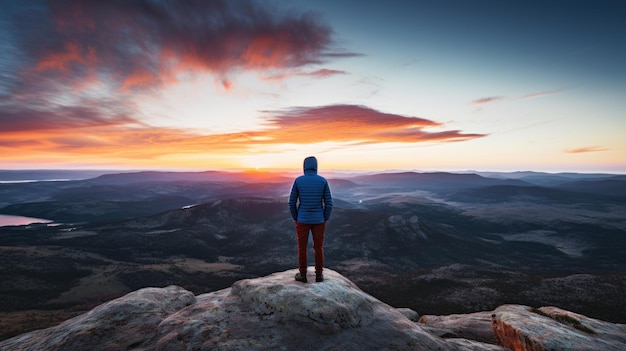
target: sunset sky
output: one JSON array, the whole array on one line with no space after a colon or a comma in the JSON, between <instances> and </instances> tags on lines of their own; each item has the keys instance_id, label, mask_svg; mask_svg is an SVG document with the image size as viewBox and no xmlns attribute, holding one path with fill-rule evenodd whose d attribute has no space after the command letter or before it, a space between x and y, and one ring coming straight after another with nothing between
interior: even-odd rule
<instances>
[{"instance_id":1,"label":"sunset sky","mask_svg":"<svg viewBox=\"0 0 626 351\"><path fill-rule=\"evenodd\" d=\"M0 169L299 169L304 156L317 155L322 170L564 171L626 173L626 1L589 0L585 1L418 0L369 2L352 0L278 1L184 1L112 0L0 1Z\"/></svg>"}]
</instances>

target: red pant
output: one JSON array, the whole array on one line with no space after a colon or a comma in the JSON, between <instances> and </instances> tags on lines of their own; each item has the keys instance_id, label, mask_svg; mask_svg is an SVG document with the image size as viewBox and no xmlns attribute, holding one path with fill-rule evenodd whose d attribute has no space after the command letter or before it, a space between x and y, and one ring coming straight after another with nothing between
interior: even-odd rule
<instances>
[{"instance_id":1,"label":"red pant","mask_svg":"<svg viewBox=\"0 0 626 351\"><path fill-rule=\"evenodd\" d=\"M326 223L314 224L308 224L296 222L296 230L298 245L298 260L299 270L302 275L306 275L308 264L307 250L308 248L309 230L312 234L313 240L315 268L315 272L317 275L322 274L324 262L324 252L323 245Z\"/></svg>"}]
</instances>

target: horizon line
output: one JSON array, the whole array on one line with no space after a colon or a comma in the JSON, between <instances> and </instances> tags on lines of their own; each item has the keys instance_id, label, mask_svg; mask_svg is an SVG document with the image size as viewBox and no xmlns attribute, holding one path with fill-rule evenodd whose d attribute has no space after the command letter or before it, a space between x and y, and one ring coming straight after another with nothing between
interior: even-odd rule
<instances>
[{"instance_id":1,"label":"horizon line","mask_svg":"<svg viewBox=\"0 0 626 351\"><path fill-rule=\"evenodd\" d=\"M300 173L302 169L296 168L280 168L261 167L257 168L16 168L6 169L0 168L0 172L97 172L111 172L128 173L151 172L190 173L215 172L244 173ZM509 170L502 170L458 169L325 169L323 168L317 171L321 174L326 173L403 173L407 172L422 173L498 173L506 174L519 173L569 174L567 173L584 174L603 174L626 175L626 171L590 170L585 171L581 170L535 170L531 169Z\"/></svg>"}]
</instances>

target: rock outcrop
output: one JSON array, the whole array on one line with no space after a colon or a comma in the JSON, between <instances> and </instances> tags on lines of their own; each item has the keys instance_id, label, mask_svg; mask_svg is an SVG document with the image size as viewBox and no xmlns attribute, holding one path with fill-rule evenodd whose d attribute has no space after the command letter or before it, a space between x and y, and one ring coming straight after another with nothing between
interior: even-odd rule
<instances>
[{"instance_id":1,"label":"rock outcrop","mask_svg":"<svg viewBox=\"0 0 626 351\"><path fill-rule=\"evenodd\" d=\"M461 338L456 340L464 340L469 339L482 342L501 345L506 348L515 351L587 351L594 350L609 351L626 350L626 325L610 323L591 318L555 307L532 308L528 306L518 305L503 305L493 311L444 316L423 315L418 322L425 324L425 330L445 338Z\"/></svg>"},{"instance_id":2,"label":"rock outcrop","mask_svg":"<svg viewBox=\"0 0 626 351\"><path fill-rule=\"evenodd\" d=\"M325 270L325 282L304 284L294 281L295 269L260 278L241 280L229 288L197 296L178 286L140 289L51 328L34 331L0 342L0 351L26 351L131 350L135 351L182 350L429 350L451 351L560 350L626 350L626 326L604 322L555 308L546 307L535 310L525 306L505 305L491 312L448 316L424 316L416 323L417 313L404 309L395 309L360 290L355 284L332 270Z\"/></svg>"},{"instance_id":3,"label":"rock outcrop","mask_svg":"<svg viewBox=\"0 0 626 351\"><path fill-rule=\"evenodd\" d=\"M0 342L0 351L136 350L261 350L265 349L290 350L504 350L498 347L469 340L450 341L430 334L397 310L361 291L355 284L332 270L325 270L325 282L304 284L294 281L295 269L265 277L238 281L230 288L197 296L179 287L155 288L142 289L102 305L87 313L69 320L57 326L28 333Z\"/></svg>"},{"instance_id":4,"label":"rock outcrop","mask_svg":"<svg viewBox=\"0 0 626 351\"><path fill-rule=\"evenodd\" d=\"M57 326L28 333L0 342L0 351L51 350L129 350L145 341L146 336L152 335L160 323L170 315L195 303L196 299L192 293L180 287L172 286L164 288L147 288L139 290L99 306L84 314L68 320Z\"/></svg>"},{"instance_id":5,"label":"rock outcrop","mask_svg":"<svg viewBox=\"0 0 626 351\"><path fill-rule=\"evenodd\" d=\"M492 322L495 335L501 344L516 351L547 351L556 350L579 351L588 350L621 351L626 350L626 325L609 323L564 310L554 307L543 307L536 309L525 306L515 305L504 305L497 308L492 315Z\"/></svg>"}]
</instances>

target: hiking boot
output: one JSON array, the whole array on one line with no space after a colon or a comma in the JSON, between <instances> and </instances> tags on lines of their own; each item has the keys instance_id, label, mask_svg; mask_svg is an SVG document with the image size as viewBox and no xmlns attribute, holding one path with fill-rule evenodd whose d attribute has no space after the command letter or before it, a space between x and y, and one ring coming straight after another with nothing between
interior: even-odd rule
<instances>
[{"instance_id":1,"label":"hiking boot","mask_svg":"<svg viewBox=\"0 0 626 351\"><path fill-rule=\"evenodd\" d=\"M316 282L323 282L324 280L323 274L316 274Z\"/></svg>"},{"instance_id":2,"label":"hiking boot","mask_svg":"<svg viewBox=\"0 0 626 351\"><path fill-rule=\"evenodd\" d=\"M295 280L303 283L307 283L307 279L306 275L302 275L301 273L297 273L295 276Z\"/></svg>"}]
</instances>

